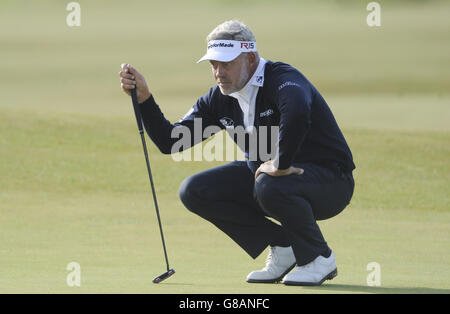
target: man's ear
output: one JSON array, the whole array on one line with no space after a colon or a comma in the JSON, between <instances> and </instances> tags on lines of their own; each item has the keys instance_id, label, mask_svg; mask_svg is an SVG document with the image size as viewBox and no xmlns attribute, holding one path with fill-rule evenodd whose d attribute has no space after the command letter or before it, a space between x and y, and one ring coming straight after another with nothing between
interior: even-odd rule
<instances>
[{"instance_id":1,"label":"man's ear","mask_svg":"<svg viewBox=\"0 0 450 314\"><path fill-rule=\"evenodd\" d=\"M249 52L248 55L249 60L251 65L253 65L257 63L256 53L254 52Z\"/></svg>"},{"instance_id":2,"label":"man's ear","mask_svg":"<svg viewBox=\"0 0 450 314\"><path fill-rule=\"evenodd\" d=\"M247 52L245 56L245 60L249 67L252 68L256 66L257 62L256 54L253 52Z\"/></svg>"}]
</instances>

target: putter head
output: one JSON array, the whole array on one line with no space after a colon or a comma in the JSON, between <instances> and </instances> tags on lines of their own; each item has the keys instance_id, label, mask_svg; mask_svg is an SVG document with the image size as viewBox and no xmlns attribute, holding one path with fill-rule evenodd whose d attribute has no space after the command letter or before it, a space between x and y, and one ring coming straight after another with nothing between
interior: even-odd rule
<instances>
[{"instance_id":1,"label":"putter head","mask_svg":"<svg viewBox=\"0 0 450 314\"><path fill-rule=\"evenodd\" d=\"M157 284L171 276L175 273L175 270L173 269L171 269L157 277L153 280L153 283Z\"/></svg>"}]
</instances>

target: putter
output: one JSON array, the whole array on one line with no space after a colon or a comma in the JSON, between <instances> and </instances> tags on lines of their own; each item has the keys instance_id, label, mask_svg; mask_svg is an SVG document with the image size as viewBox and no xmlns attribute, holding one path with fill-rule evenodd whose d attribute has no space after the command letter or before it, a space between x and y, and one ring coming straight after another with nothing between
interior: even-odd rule
<instances>
[{"instance_id":1,"label":"putter","mask_svg":"<svg viewBox=\"0 0 450 314\"><path fill-rule=\"evenodd\" d=\"M151 171L149 159L146 145L144 133L143 129L142 118L139 106L137 99L136 88L131 91L131 95L132 101L137 123L138 128L141 138L148 172L156 211L160 232L164 253L166 263L167 271L154 279L152 283L159 283L164 280L171 276L175 273L175 269L170 269L169 264L166 248L162 227L159 211L153 179Z\"/></svg>"}]
</instances>

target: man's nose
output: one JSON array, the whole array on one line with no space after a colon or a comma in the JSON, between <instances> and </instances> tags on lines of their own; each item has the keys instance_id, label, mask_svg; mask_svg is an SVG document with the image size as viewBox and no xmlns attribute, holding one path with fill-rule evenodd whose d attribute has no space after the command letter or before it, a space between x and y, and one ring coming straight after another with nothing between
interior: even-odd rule
<instances>
[{"instance_id":1,"label":"man's nose","mask_svg":"<svg viewBox=\"0 0 450 314\"><path fill-rule=\"evenodd\" d=\"M222 66L218 65L216 69L216 77L221 77L225 76L225 72Z\"/></svg>"}]
</instances>

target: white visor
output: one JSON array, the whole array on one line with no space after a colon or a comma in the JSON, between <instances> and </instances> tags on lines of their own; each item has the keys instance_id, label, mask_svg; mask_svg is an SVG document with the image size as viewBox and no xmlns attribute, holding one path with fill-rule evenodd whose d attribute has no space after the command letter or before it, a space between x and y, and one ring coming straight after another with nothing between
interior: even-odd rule
<instances>
[{"instance_id":1,"label":"white visor","mask_svg":"<svg viewBox=\"0 0 450 314\"><path fill-rule=\"evenodd\" d=\"M228 62L233 60L237 57L243 52L256 52L256 42L248 41L222 40L213 40L208 42L207 47L207 52L197 63L207 60L213 60L223 62Z\"/></svg>"}]
</instances>

